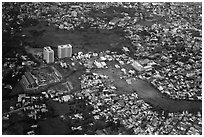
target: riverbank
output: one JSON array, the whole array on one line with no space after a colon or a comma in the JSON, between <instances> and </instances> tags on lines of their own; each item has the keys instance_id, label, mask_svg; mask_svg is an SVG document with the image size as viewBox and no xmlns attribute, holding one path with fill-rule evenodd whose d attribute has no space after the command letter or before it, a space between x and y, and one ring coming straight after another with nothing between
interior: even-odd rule
<instances>
[{"instance_id":1,"label":"riverbank","mask_svg":"<svg viewBox=\"0 0 204 137\"><path fill-rule=\"evenodd\" d=\"M120 79L120 71L113 67L109 67L109 69L105 70L97 70L96 72L100 74L104 74L109 76L109 80L113 81L114 85L118 88L117 89L118 92L126 94L135 92L138 94L139 98L143 99L146 102L150 104L157 109L161 109L166 111L169 112L179 112L187 110L187 111L192 112L201 111L202 109L202 101L182 100L177 100L171 99L163 94L157 89L151 85L152 84L144 80L137 78L135 78L131 80L131 84L126 83L126 79Z\"/></svg>"},{"instance_id":2,"label":"riverbank","mask_svg":"<svg viewBox=\"0 0 204 137\"><path fill-rule=\"evenodd\" d=\"M135 90L139 96L141 98L146 102L151 104L155 107L158 107L166 111L173 112L185 111L186 110L190 112L199 111L203 110L202 109L202 101L183 100L175 100L171 99L166 96L165 96L151 85L147 82L143 80L139 79L135 79L137 80L133 80L132 86Z\"/></svg>"}]
</instances>

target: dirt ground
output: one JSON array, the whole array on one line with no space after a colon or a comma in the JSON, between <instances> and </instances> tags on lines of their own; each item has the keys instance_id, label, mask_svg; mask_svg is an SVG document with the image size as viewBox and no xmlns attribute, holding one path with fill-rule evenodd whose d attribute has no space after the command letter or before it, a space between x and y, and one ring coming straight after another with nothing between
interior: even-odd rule
<instances>
[{"instance_id":1,"label":"dirt ground","mask_svg":"<svg viewBox=\"0 0 204 137\"><path fill-rule=\"evenodd\" d=\"M29 43L31 47L38 48L42 48L46 46L50 46L53 48L57 48L58 45L63 44L71 44L73 47L73 53L81 51L85 52L94 51L98 52L99 51L104 51L113 48L120 48L124 46L127 42L128 40L122 37L122 32L118 30L95 30L89 29L91 30L78 31L74 31L60 30L54 27L50 27L44 26L41 24L32 27L24 28L22 34L25 34L27 37L25 41ZM33 32L38 33L38 35L33 34Z\"/></svg>"}]
</instances>

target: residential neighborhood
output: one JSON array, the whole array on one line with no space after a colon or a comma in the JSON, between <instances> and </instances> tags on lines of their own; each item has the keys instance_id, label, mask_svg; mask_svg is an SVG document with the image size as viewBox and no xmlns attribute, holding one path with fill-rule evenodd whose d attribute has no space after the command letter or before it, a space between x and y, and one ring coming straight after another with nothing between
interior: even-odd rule
<instances>
[{"instance_id":1,"label":"residential neighborhood","mask_svg":"<svg viewBox=\"0 0 204 137\"><path fill-rule=\"evenodd\" d=\"M202 135L202 10L202 2L197 2L2 2L2 135L9 135Z\"/></svg>"}]
</instances>

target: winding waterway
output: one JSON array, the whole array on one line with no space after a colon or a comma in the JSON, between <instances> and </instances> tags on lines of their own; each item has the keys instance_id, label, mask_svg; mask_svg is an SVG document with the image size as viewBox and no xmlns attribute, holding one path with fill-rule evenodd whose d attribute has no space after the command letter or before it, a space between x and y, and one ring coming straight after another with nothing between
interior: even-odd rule
<instances>
[{"instance_id":1,"label":"winding waterway","mask_svg":"<svg viewBox=\"0 0 204 137\"><path fill-rule=\"evenodd\" d=\"M167 96L163 94L150 83L144 80L137 78L131 80L131 84L126 83L126 79L120 79L120 71L112 67L110 68L106 70L98 70L95 72L102 74L108 75L110 80L113 81L114 85L117 87L118 92L122 91L124 93L130 93L135 92L137 93L139 98L150 104L155 108L162 109L166 111L173 112L178 112L186 110L190 112L202 111L202 101L184 100L178 100L172 99Z\"/></svg>"},{"instance_id":2,"label":"winding waterway","mask_svg":"<svg viewBox=\"0 0 204 137\"><path fill-rule=\"evenodd\" d=\"M141 98L146 102L151 104L155 107L158 107L164 110L171 112L176 112L185 110L192 111L198 111L202 109L202 101L181 100L176 100L168 98L170 97L164 96L159 90L155 88L149 83L145 81L140 79L135 79L137 80L132 80L133 84L129 86L133 86L131 87L134 88L140 98Z\"/></svg>"}]
</instances>

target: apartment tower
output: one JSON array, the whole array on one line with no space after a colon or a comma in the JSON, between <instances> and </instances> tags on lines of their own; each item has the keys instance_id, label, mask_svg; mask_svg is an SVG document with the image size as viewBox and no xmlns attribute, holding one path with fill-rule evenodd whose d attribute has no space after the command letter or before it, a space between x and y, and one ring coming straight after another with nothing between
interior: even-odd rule
<instances>
[{"instance_id":1,"label":"apartment tower","mask_svg":"<svg viewBox=\"0 0 204 137\"><path fill-rule=\"evenodd\" d=\"M50 48L52 47L44 47L43 52L43 58L47 63L51 63L54 62L54 51Z\"/></svg>"},{"instance_id":2,"label":"apartment tower","mask_svg":"<svg viewBox=\"0 0 204 137\"><path fill-rule=\"evenodd\" d=\"M59 45L58 48L58 58L59 58L62 59L60 58L71 57L72 55L72 46L69 44L65 45Z\"/></svg>"}]
</instances>

